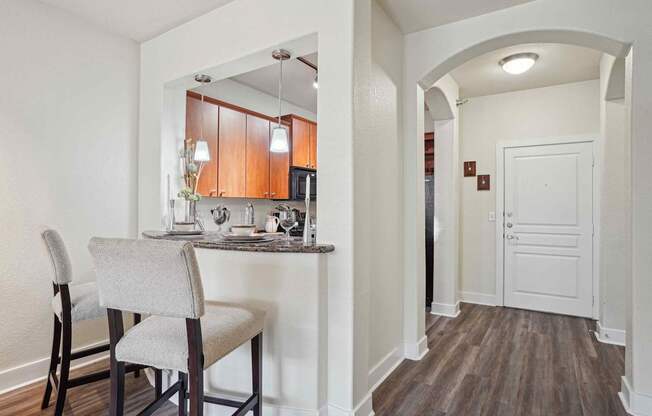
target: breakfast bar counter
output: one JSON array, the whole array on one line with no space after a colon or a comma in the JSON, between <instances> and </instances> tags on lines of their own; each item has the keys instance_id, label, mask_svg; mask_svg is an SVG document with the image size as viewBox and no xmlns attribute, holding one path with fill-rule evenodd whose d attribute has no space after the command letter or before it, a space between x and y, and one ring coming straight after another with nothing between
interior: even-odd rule
<instances>
[{"instance_id":1,"label":"breakfast bar counter","mask_svg":"<svg viewBox=\"0 0 652 416\"><path fill-rule=\"evenodd\" d=\"M288 243L281 239L265 243L240 243L226 242L221 240L218 233L207 232L206 234L198 236L171 236L162 231L146 231L141 234L147 238L159 239L182 240L189 241L197 248L238 251L282 253L329 253L335 250L334 245L326 244L303 245L301 238L296 238Z\"/></svg>"},{"instance_id":2,"label":"breakfast bar counter","mask_svg":"<svg viewBox=\"0 0 652 416\"><path fill-rule=\"evenodd\" d=\"M208 233L198 238L172 237L176 240L185 239L193 243L199 264L206 301L232 302L264 310L266 315L263 337L263 379L264 415L316 415L326 402L328 263L329 253L335 249L329 245L304 246L300 240L288 244L281 240L270 243L228 243L221 241L217 233ZM224 397L241 398L251 393L251 359L250 345L245 344L205 371L205 391ZM206 406L206 415L227 415L229 411L218 406ZM165 372L163 385L170 385L176 381L176 373ZM161 232L144 232L143 236L149 238L170 238Z\"/></svg>"}]
</instances>

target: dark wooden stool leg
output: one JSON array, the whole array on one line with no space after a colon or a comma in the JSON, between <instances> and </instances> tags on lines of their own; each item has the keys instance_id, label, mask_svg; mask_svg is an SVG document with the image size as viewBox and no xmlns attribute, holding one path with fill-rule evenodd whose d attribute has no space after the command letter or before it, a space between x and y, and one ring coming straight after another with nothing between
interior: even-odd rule
<instances>
[{"instance_id":1,"label":"dark wooden stool leg","mask_svg":"<svg viewBox=\"0 0 652 416\"><path fill-rule=\"evenodd\" d=\"M69 318L63 317L62 328L62 340L61 363L61 367L59 381L59 385L57 391L57 400L55 410L55 416L61 416L63 413L68 385L69 374L71 355L72 324Z\"/></svg>"},{"instance_id":2,"label":"dark wooden stool leg","mask_svg":"<svg viewBox=\"0 0 652 416\"><path fill-rule=\"evenodd\" d=\"M52 345L50 364L47 376L47 382L46 387L42 401L41 408L42 409L48 408L53 387L51 379L51 375L56 373L58 364L60 345L61 347L61 332L62 328L58 317L54 314L54 327Z\"/></svg>"},{"instance_id":3,"label":"dark wooden stool leg","mask_svg":"<svg viewBox=\"0 0 652 416\"><path fill-rule=\"evenodd\" d=\"M158 399L162 396L162 371L159 369L154 369L155 387L155 398Z\"/></svg>"},{"instance_id":4,"label":"dark wooden stool leg","mask_svg":"<svg viewBox=\"0 0 652 416\"><path fill-rule=\"evenodd\" d=\"M203 347L200 322L200 319L186 319L186 325L188 340L188 373L189 395L189 404L190 416L203 416L203 398L204 394L203 385Z\"/></svg>"},{"instance_id":5,"label":"dark wooden stool leg","mask_svg":"<svg viewBox=\"0 0 652 416\"><path fill-rule=\"evenodd\" d=\"M254 416L262 416L262 404L263 400L262 387L262 370L263 344L262 333L258 333L251 341L252 369L252 386L253 394L257 395L258 398L257 403L253 409Z\"/></svg>"},{"instance_id":6,"label":"dark wooden stool leg","mask_svg":"<svg viewBox=\"0 0 652 416\"><path fill-rule=\"evenodd\" d=\"M134 326L140 323L142 318L141 314L137 313L134 313L133 316L133 324ZM140 370L136 370L134 373L134 377L137 378L140 376ZM157 398L159 397L158 395Z\"/></svg>"},{"instance_id":7,"label":"dark wooden stool leg","mask_svg":"<svg viewBox=\"0 0 652 416\"><path fill-rule=\"evenodd\" d=\"M110 394L109 416L123 416L124 412L124 394L125 372L125 366L124 362L117 362L115 355L115 347L124 334L124 329L121 312L113 309L107 309L108 320L109 322L110 344L111 396Z\"/></svg>"},{"instance_id":8,"label":"dark wooden stool leg","mask_svg":"<svg viewBox=\"0 0 652 416\"><path fill-rule=\"evenodd\" d=\"M187 402L186 398L187 394L187 376L185 373L179 372L178 375L179 380L181 383L180 389L178 395L178 416L187 416Z\"/></svg>"}]
</instances>

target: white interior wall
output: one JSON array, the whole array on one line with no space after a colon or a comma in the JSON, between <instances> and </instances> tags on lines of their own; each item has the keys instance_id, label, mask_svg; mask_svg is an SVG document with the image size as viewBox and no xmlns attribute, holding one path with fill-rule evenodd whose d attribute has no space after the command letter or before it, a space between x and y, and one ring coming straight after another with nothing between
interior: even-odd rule
<instances>
[{"instance_id":1,"label":"white interior wall","mask_svg":"<svg viewBox=\"0 0 652 416\"><path fill-rule=\"evenodd\" d=\"M402 360L402 280L401 276L402 254L401 223L390 219L401 217L402 201L386 189L400 189L402 168L401 151L401 125L399 108L402 84L402 69L403 37L397 26L374 0L372 7L371 87L373 91L370 104L373 115L370 125L370 135L357 147L356 159L366 172L362 175L358 194L363 204L360 208L358 219L367 223L368 233L363 234L359 247L361 260L367 264L370 277L370 302L369 387L373 386L396 364Z\"/></svg>"},{"instance_id":2,"label":"white interior wall","mask_svg":"<svg viewBox=\"0 0 652 416\"><path fill-rule=\"evenodd\" d=\"M318 204L318 240L335 244L336 250L328 256L328 373L321 391L326 398L329 414L348 415L372 407L367 387L368 380L368 308L363 307L357 290L362 286L354 273L354 235L360 231L353 222L354 202L353 158L354 80L354 39L358 34L354 29L356 3L344 0L324 2L316 0L279 0L273 4L263 0L238 0L206 14L141 45L141 92L139 148L139 230L160 226L165 167L161 164L169 159L163 144L180 133L179 126L166 124L165 117L174 105L172 88L187 87L194 73L215 68L225 77L269 65L269 51L317 33L320 68L318 164L320 169ZM212 39L211 49L207 49L194 39ZM241 16L247 16L245 25Z\"/></svg>"},{"instance_id":3,"label":"white interior wall","mask_svg":"<svg viewBox=\"0 0 652 416\"><path fill-rule=\"evenodd\" d=\"M441 91L440 99L431 104L431 113L446 114L447 119L435 120L434 124L435 132L435 165L434 226L435 232L433 248L433 272L433 301L431 307L431 313L449 316L455 316L459 313L458 294L460 248L460 219L459 215L460 181L460 128L459 109L455 104L459 96L459 87L451 75L446 75L438 81L433 87ZM441 105L445 108L435 108Z\"/></svg>"},{"instance_id":4,"label":"white interior wall","mask_svg":"<svg viewBox=\"0 0 652 416\"><path fill-rule=\"evenodd\" d=\"M496 261L496 235L495 222L488 220L489 212L496 212L496 144L500 142L517 142L535 138L547 138L582 135L592 135L599 141L600 121L599 80L576 83L472 98L460 109L461 161L476 161L476 173L491 175L491 191L477 191L477 177L461 177L462 196L461 203L461 231L462 235L461 252L460 294L462 299L483 299L488 303L495 303Z\"/></svg>"},{"instance_id":5,"label":"white interior wall","mask_svg":"<svg viewBox=\"0 0 652 416\"><path fill-rule=\"evenodd\" d=\"M0 142L0 191L4 197L0 209L0 226L4 235L0 250L0 309L3 319L0 341L0 390L46 375L52 332L52 314L50 306L52 291L50 263L39 234L40 225L48 225L60 231L69 249L76 282L94 280L91 259L86 247L90 236L135 237L137 212L137 130L139 55L138 46L132 41L109 34L59 9L31 0L10 0L0 2L0 47L4 63L0 69ZM86 345L108 338L104 319L73 325L74 346Z\"/></svg>"},{"instance_id":6,"label":"white interior wall","mask_svg":"<svg viewBox=\"0 0 652 416\"><path fill-rule=\"evenodd\" d=\"M600 64L600 110L602 142L601 157L601 191L599 227L600 237L600 315L599 319L601 331L608 341L624 341L626 306L626 281L631 277L631 208L630 147L629 138L626 132L626 107L622 96L620 101L606 101L606 95L611 71L615 61L614 57L604 54Z\"/></svg>"}]
</instances>

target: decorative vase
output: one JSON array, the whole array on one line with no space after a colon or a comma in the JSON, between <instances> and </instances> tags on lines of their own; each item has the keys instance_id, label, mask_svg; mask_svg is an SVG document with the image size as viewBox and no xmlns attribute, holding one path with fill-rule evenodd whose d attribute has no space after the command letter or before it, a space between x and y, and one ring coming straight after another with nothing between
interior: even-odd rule
<instances>
[{"instance_id":1,"label":"decorative vase","mask_svg":"<svg viewBox=\"0 0 652 416\"><path fill-rule=\"evenodd\" d=\"M185 200L184 211L184 222L187 223L195 223L196 217L196 201L189 200Z\"/></svg>"}]
</instances>

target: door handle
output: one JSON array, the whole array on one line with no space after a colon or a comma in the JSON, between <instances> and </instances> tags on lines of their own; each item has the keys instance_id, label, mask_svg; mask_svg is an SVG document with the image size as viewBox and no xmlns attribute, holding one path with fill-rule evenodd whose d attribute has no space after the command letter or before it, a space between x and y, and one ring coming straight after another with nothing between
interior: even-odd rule
<instances>
[{"instance_id":1,"label":"door handle","mask_svg":"<svg viewBox=\"0 0 652 416\"><path fill-rule=\"evenodd\" d=\"M505 238L509 240L519 240L519 237L518 236L509 234L510 235L506 235Z\"/></svg>"},{"instance_id":2,"label":"door handle","mask_svg":"<svg viewBox=\"0 0 652 416\"><path fill-rule=\"evenodd\" d=\"M506 227L508 228L512 228L513 226L514 225L510 222L508 222L507 224L506 222Z\"/></svg>"}]
</instances>

